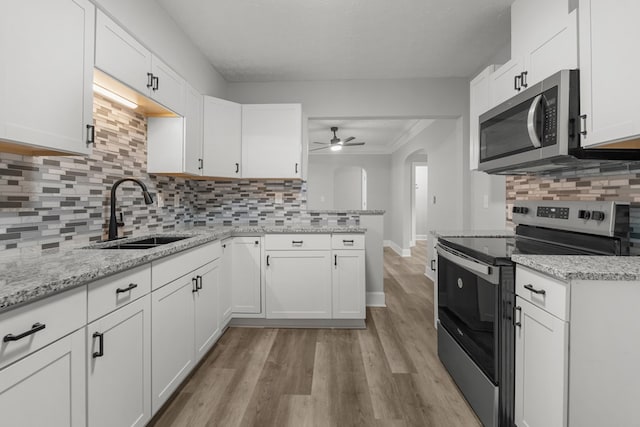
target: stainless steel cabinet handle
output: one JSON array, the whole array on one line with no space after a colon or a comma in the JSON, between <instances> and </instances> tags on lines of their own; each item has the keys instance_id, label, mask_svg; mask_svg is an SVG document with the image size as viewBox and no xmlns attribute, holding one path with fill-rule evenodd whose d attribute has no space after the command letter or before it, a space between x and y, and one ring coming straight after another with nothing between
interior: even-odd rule
<instances>
[{"instance_id":1,"label":"stainless steel cabinet handle","mask_svg":"<svg viewBox=\"0 0 640 427\"><path fill-rule=\"evenodd\" d=\"M87 135L86 144L88 145L93 144L95 148L95 126L93 125L86 125L87 131Z\"/></svg>"},{"instance_id":2,"label":"stainless steel cabinet handle","mask_svg":"<svg viewBox=\"0 0 640 427\"><path fill-rule=\"evenodd\" d=\"M536 289L530 284L528 284L524 286L524 288L536 294L543 295L547 294L545 293L547 292L543 289Z\"/></svg>"},{"instance_id":3,"label":"stainless steel cabinet handle","mask_svg":"<svg viewBox=\"0 0 640 427\"><path fill-rule=\"evenodd\" d=\"M117 294L128 292L136 288L137 288L138 285L134 283L130 283L126 288L117 288L116 293Z\"/></svg>"},{"instance_id":4,"label":"stainless steel cabinet handle","mask_svg":"<svg viewBox=\"0 0 640 427\"><path fill-rule=\"evenodd\" d=\"M31 335L36 333L46 328L46 325L38 322L33 324L31 329L22 333L17 335L10 334L4 335L3 342L17 341Z\"/></svg>"},{"instance_id":5,"label":"stainless steel cabinet handle","mask_svg":"<svg viewBox=\"0 0 640 427\"><path fill-rule=\"evenodd\" d=\"M432 259L430 262L430 267L432 271L436 271L435 262L436 264L436 259Z\"/></svg>"},{"instance_id":6,"label":"stainless steel cabinet handle","mask_svg":"<svg viewBox=\"0 0 640 427\"><path fill-rule=\"evenodd\" d=\"M584 136L587 135L587 116L585 113L584 115L580 115L581 122L580 125L580 131L579 133Z\"/></svg>"},{"instance_id":7,"label":"stainless steel cabinet handle","mask_svg":"<svg viewBox=\"0 0 640 427\"><path fill-rule=\"evenodd\" d=\"M99 343L99 349L98 351L93 353L91 357L96 358L104 356L104 335L105 334L96 332L92 335L94 339L98 337Z\"/></svg>"}]
</instances>

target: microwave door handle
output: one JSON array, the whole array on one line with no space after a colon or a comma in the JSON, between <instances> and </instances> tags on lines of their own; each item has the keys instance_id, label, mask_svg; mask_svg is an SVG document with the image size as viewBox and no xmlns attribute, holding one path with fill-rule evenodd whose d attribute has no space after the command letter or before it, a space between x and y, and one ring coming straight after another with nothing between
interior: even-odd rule
<instances>
[{"instance_id":1,"label":"microwave door handle","mask_svg":"<svg viewBox=\"0 0 640 427\"><path fill-rule=\"evenodd\" d=\"M529 109L527 120L527 126L528 132L532 145L536 148L541 148L542 144L539 138L535 128L535 118L538 111L541 105L542 94L535 97Z\"/></svg>"}]
</instances>

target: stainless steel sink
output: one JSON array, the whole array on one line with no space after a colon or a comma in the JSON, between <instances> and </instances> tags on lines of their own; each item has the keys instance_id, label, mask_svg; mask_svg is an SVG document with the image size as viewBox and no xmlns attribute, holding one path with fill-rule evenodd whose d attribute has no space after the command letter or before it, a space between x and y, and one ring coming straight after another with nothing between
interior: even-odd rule
<instances>
[{"instance_id":1,"label":"stainless steel sink","mask_svg":"<svg viewBox=\"0 0 640 427\"><path fill-rule=\"evenodd\" d=\"M189 238L191 236L157 236L159 237L154 237L131 241L116 242L112 245L104 246L97 249L149 249L157 247L163 245L175 242Z\"/></svg>"}]
</instances>

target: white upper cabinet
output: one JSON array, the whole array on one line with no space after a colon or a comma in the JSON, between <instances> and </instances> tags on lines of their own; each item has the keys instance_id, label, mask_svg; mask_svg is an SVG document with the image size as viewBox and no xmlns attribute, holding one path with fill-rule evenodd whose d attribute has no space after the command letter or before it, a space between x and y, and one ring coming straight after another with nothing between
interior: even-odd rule
<instances>
[{"instance_id":1,"label":"white upper cabinet","mask_svg":"<svg viewBox=\"0 0 640 427\"><path fill-rule=\"evenodd\" d=\"M188 174L199 175L203 175L203 97L198 91L187 84L186 88L185 117L185 133L184 156L184 172Z\"/></svg>"},{"instance_id":2,"label":"white upper cabinet","mask_svg":"<svg viewBox=\"0 0 640 427\"><path fill-rule=\"evenodd\" d=\"M106 73L140 93L154 100L180 115L184 115L186 82L168 66L156 57L133 37L98 9L96 23L96 30L95 67Z\"/></svg>"},{"instance_id":3,"label":"white upper cabinet","mask_svg":"<svg viewBox=\"0 0 640 427\"><path fill-rule=\"evenodd\" d=\"M248 178L301 178L302 130L302 113L300 104L254 104L242 106L242 176Z\"/></svg>"},{"instance_id":4,"label":"white upper cabinet","mask_svg":"<svg viewBox=\"0 0 640 427\"><path fill-rule=\"evenodd\" d=\"M511 60L496 70L491 79L491 89L492 93L491 108L517 94L523 90L563 69L574 69L578 67L577 16L576 10L569 13L569 0L516 0L511 7Z\"/></svg>"},{"instance_id":5,"label":"white upper cabinet","mask_svg":"<svg viewBox=\"0 0 640 427\"><path fill-rule=\"evenodd\" d=\"M581 0L579 4L581 112L583 117L581 146L588 146L634 138L640 136L640 87L637 83L637 73L640 66L640 59L636 53L640 39L640 28L637 23L640 18L640 2L633 0L608 1L600 0Z\"/></svg>"},{"instance_id":6,"label":"white upper cabinet","mask_svg":"<svg viewBox=\"0 0 640 427\"><path fill-rule=\"evenodd\" d=\"M477 170L479 161L478 157L479 153L479 116L490 108L491 104L491 76L495 69L495 65L491 65L478 74L470 83L470 170Z\"/></svg>"},{"instance_id":7,"label":"white upper cabinet","mask_svg":"<svg viewBox=\"0 0 640 427\"><path fill-rule=\"evenodd\" d=\"M149 117L147 120L147 173L154 173L181 174L186 172L185 146L186 142L185 135L185 118L181 117Z\"/></svg>"},{"instance_id":8,"label":"white upper cabinet","mask_svg":"<svg viewBox=\"0 0 640 427\"><path fill-rule=\"evenodd\" d=\"M0 16L0 55L2 59L0 69L0 139L9 143L0 142L0 150L26 154L88 154L92 149L87 143L93 127L92 111L93 99L92 85L93 73L95 7L88 0L35 0L26 2L4 2Z\"/></svg>"},{"instance_id":9,"label":"white upper cabinet","mask_svg":"<svg viewBox=\"0 0 640 427\"><path fill-rule=\"evenodd\" d=\"M203 147L204 169L203 174L206 176L236 178L240 178L242 173L242 140L241 136L242 126L242 105L233 102L208 96L204 96L204 108Z\"/></svg>"}]
</instances>

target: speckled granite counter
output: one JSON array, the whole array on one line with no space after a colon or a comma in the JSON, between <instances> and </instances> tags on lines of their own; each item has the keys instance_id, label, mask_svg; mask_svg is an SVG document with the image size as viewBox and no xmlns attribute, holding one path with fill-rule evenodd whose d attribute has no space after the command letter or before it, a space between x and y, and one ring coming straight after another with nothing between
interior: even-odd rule
<instances>
[{"instance_id":1,"label":"speckled granite counter","mask_svg":"<svg viewBox=\"0 0 640 427\"><path fill-rule=\"evenodd\" d=\"M557 279L566 280L597 280L630 281L640 280L640 257L617 256L590 256L568 255L557 256L539 255L512 255L511 259L516 263L541 272Z\"/></svg>"},{"instance_id":2,"label":"speckled granite counter","mask_svg":"<svg viewBox=\"0 0 640 427\"><path fill-rule=\"evenodd\" d=\"M8 256L0 257L0 312L7 310L62 291L86 284L93 281L205 243L237 235L257 235L279 233L316 233L320 234L337 233L363 233L367 230L361 227L345 226L265 226L221 227L197 227L183 228L172 231L119 240L119 242L134 241L144 237L163 236L187 236L187 239L149 249L104 250L98 248L111 245L115 242L98 243L88 247L65 250L49 250L33 256Z\"/></svg>"},{"instance_id":3,"label":"speckled granite counter","mask_svg":"<svg viewBox=\"0 0 640 427\"><path fill-rule=\"evenodd\" d=\"M340 214L357 215L381 215L385 214L386 210L338 210L334 209L332 210L307 210L307 213L312 215L315 214L329 214L336 215Z\"/></svg>"}]
</instances>

